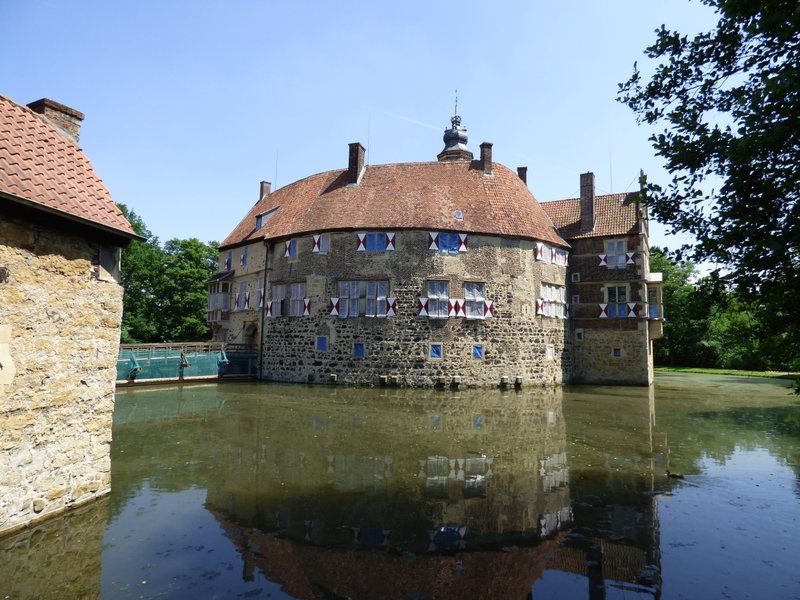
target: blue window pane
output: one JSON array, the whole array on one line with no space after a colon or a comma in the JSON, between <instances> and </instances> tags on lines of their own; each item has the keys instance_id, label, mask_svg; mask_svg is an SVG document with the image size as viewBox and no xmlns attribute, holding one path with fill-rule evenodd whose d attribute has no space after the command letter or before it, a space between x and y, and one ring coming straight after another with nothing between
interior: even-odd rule
<instances>
[{"instance_id":1,"label":"blue window pane","mask_svg":"<svg viewBox=\"0 0 800 600\"><path fill-rule=\"evenodd\" d=\"M473 359L480 360L484 359L483 358L483 353L484 353L482 345L474 345L472 351L472 352Z\"/></svg>"},{"instance_id":2,"label":"blue window pane","mask_svg":"<svg viewBox=\"0 0 800 600\"><path fill-rule=\"evenodd\" d=\"M473 429L482 429L482 428L484 424L484 417L481 415L475 415L473 418Z\"/></svg>"},{"instance_id":3,"label":"blue window pane","mask_svg":"<svg viewBox=\"0 0 800 600\"><path fill-rule=\"evenodd\" d=\"M441 430L441 415L432 415L431 418L431 428L436 431Z\"/></svg>"},{"instance_id":4,"label":"blue window pane","mask_svg":"<svg viewBox=\"0 0 800 600\"><path fill-rule=\"evenodd\" d=\"M430 349L430 359L442 359L442 344L431 344Z\"/></svg>"},{"instance_id":5,"label":"blue window pane","mask_svg":"<svg viewBox=\"0 0 800 600\"><path fill-rule=\"evenodd\" d=\"M359 359L364 358L365 354L365 347L364 343L354 343L353 350L353 357Z\"/></svg>"},{"instance_id":6,"label":"blue window pane","mask_svg":"<svg viewBox=\"0 0 800 600\"><path fill-rule=\"evenodd\" d=\"M386 249L386 233L368 233L366 239L366 252L384 252Z\"/></svg>"},{"instance_id":7,"label":"blue window pane","mask_svg":"<svg viewBox=\"0 0 800 600\"><path fill-rule=\"evenodd\" d=\"M328 341L327 337L323 336L319 336L316 340L316 350L321 352L327 351L328 347Z\"/></svg>"}]
</instances>

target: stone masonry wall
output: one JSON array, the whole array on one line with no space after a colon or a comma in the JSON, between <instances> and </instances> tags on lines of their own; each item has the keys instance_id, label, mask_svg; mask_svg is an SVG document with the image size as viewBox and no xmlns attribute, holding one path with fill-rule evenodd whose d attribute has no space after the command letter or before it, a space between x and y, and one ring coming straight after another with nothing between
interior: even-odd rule
<instances>
[{"instance_id":1,"label":"stone masonry wall","mask_svg":"<svg viewBox=\"0 0 800 600\"><path fill-rule=\"evenodd\" d=\"M566 268L534 260L533 242L474 235L468 236L468 251L451 255L429 250L426 231L401 231L396 233L396 250L383 253L357 252L355 231L331 235L331 250L327 256L311 253L309 240L298 238L298 258L286 259L281 252L271 252L268 277L271 284L306 283L306 296L310 298L310 316L266 319L263 376L271 380L328 383L334 373L339 384L377 385L385 375L389 384L404 386L451 385L454 377L461 377L461 386L497 386L505 376L513 386L517 377L521 377L524 385L555 385L569 380L570 346L565 340L566 320L535 315L535 300L540 296L540 282L564 285ZM485 282L485 297L494 303L494 317L485 320L454 317L439 319L419 316L418 299L427 296L427 280L448 280L450 298L464 298L464 282ZM383 318L330 316L330 298L337 297L339 280L389 280L389 296L397 298L397 316ZM442 344L442 359L430 358L430 344ZM365 358L353 358L353 344L365 344ZM327 336L328 350L316 351L316 337ZM483 359L472 358L475 344L483 346Z\"/></svg>"},{"instance_id":2,"label":"stone masonry wall","mask_svg":"<svg viewBox=\"0 0 800 600\"><path fill-rule=\"evenodd\" d=\"M13 360L13 378L7 365L1 366L0 403L0 534L105 494L110 491L110 450L115 372L122 308L122 289L115 280L105 277L98 264L100 246L83 238L4 218L0 222L0 329L5 330L7 356Z\"/></svg>"}]
</instances>

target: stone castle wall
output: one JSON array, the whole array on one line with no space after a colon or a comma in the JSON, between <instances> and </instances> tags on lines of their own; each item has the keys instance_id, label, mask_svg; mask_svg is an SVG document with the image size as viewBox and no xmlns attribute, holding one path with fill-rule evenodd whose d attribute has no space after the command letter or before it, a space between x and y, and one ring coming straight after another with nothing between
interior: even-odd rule
<instances>
[{"instance_id":1,"label":"stone castle wall","mask_svg":"<svg viewBox=\"0 0 800 600\"><path fill-rule=\"evenodd\" d=\"M109 254L118 257L117 249L111 249L63 232L4 218L0 220L0 346L5 363L0 368L0 534L110 492L110 447L116 365L122 309L122 289L105 268Z\"/></svg>"},{"instance_id":2,"label":"stone castle wall","mask_svg":"<svg viewBox=\"0 0 800 600\"><path fill-rule=\"evenodd\" d=\"M335 374L337 383L377 386L385 375L389 384L408 386L450 385L457 376L463 386L497 386L505 376L512 386L519 376L524 385L559 384L569 379L570 345L565 334L566 320L535 315L541 281L564 286L566 267L534 260L533 242L469 235L467 252L450 255L428 249L428 233L423 231L397 231L395 250L382 253L357 252L356 232L332 233L328 255L311 253L311 236L298 238L297 258L284 258L280 242L271 253L268 274L270 285L306 282L306 295L310 300L310 316L269 318L265 319L263 375L268 380L328 383ZM493 302L494 316L485 320L454 317L438 319L419 316L419 298L427 296L426 285L428 280L447 280L450 298L464 298L464 282L485 282L485 297ZM389 296L396 298L397 316L342 318L330 315L330 298L337 297L339 280L389 280ZM442 344L442 358L431 358L431 344ZM364 358L354 358L353 348L355 343L364 344ZM327 338L327 349L319 352L315 343L320 336ZM473 358L474 345L482 345L483 359Z\"/></svg>"}]
</instances>

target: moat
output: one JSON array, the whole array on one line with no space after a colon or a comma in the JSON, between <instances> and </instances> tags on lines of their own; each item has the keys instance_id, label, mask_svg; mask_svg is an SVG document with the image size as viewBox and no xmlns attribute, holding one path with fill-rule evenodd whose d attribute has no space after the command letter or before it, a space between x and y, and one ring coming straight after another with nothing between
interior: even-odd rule
<instances>
[{"instance_id":1,"label":"moat","mask_svg":"<svg viewBox=\"0 0 800 600\"><path fill-rule=\"evenodd\" d=\"M546 391L424 391L235 383L118 390L114 416L111 496L0 542L0 599L57 598L197 598L397 599L494 598L800 598L800 401L786 381L659 373L652 388L578 386Z\"/></svg>"}]
</instances>

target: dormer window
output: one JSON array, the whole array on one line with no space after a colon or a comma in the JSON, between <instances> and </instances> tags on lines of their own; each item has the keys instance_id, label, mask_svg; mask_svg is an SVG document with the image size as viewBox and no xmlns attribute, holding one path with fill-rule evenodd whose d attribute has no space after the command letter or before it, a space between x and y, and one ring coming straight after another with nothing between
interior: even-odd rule
<instances>
[{"instance_id":1,"label":"dormer window","mask_svg":"<svg viewBox=\"0 0 800 600\"><path fill-rule=\"evenodd\" d=\"M256 217L255 232L261 229L274 214L277 210L278 206L269 210L264 213L257 215Z\"/></svg>"}]
</instances>

